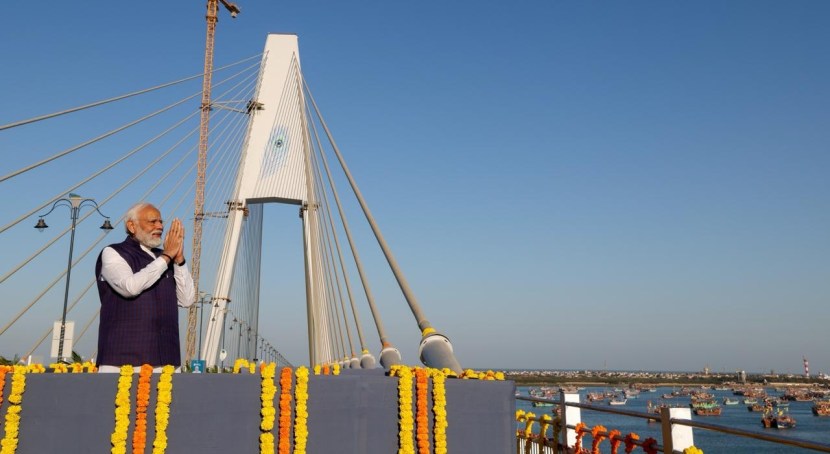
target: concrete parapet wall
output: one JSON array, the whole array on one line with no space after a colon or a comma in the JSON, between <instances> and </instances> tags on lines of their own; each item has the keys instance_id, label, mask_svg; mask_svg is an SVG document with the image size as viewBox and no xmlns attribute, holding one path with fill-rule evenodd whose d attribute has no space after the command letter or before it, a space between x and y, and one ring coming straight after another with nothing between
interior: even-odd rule
<instances>
[{"instance_id":1,"label":"concrete parapet wall","mask_svg":"<svg viewBox=\"0 0 830 454\"><path fill-rule=\"evenodd\" d=\"M22 406L18 453L101 453L110 452L118 374L27 374ZM173 394L168 430L168 453L259 453L260 375L176 374L173 378ZM309 436L307 450L310 454L327 452L390 454L398 449L398 425L397 380L371 371L344 373L339 376L311 376L309 380L308 421ZM446 383L449 453L503 454L515 450L515 406L513 382L448 379ZM148 410L147 453L152 451L156 386L159 375L154 373ZM133 379L130 435L134 427L136 390L139 379L137 373ZM9 405L5 398L0 410L0 417L4 417ZM430 434L433 418L431 397L429 407ZM279 391L273 404L279 409ZM277 438L279 430L276 426L273 431ZM8 397L8 382L4 394Z\"/></svg>"}]
</instances>

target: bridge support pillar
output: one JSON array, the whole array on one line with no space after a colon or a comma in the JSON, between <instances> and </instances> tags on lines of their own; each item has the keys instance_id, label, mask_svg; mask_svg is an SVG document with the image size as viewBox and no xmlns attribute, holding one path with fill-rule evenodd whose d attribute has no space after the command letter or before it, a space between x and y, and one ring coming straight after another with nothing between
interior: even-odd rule
<instances>
[{"instance_id":1,"label":"bridge support pillar","mask_svg":"<svg viewBox=\"0 0 830 454\"><path fill-rule=\"evenodd\" d=\"M692 427L676 424L671 424L671 419L680 419L691 420L691 408L661 408L661 423L663 428L662 432L663 436L664 452L681 452L685 449L694 445Z\"/></svg>"},{"instance_id":2,"label":"bridge support pillar","mask_svg":"<svg viewBox=\"0 0 830 454\"><path fill-rule=\"evenodd\" d=\"M567 402L574 402L579 403L579 393L570 394L560 390L560 400L562 419L562 434L561 438L567 447L575 446L576 442L576 431L568 426L574 426L580 422L581 422L581 409L577 407L572 407L565 404Z\"/></svg>"}]
</instances>

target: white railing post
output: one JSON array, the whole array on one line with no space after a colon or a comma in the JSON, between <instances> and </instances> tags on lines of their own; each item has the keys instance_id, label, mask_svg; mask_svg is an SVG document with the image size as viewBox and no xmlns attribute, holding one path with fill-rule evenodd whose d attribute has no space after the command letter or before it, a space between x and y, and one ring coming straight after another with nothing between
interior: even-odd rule
<instances>
[{"instance_id":1,"label":"white railing post","mask_svg":"<svg viewBox=\"0 0 830 454\"><path fill-rule=\"evenodd\" d=\"M564 391L560 390L560 404L562 408L562 436L561 438L566 446L570 447L576 445L576 431L567 426L573 425L574 426L580 422L581 422L581 409L577 407L566 406L565 402L574 402L579 403L579 394L566 394Z\"/></svg>"},{"instance_id":2,"label":"white railing post","mask_svg":"<svg viewBox=\"0 0 830 454\"><path fill-rule=\"evenodd\" d=\"M693 434L693 429L689 426L677 424L671 424L671 437L672 446L675 452L681 452L685 449L694 445ZM680 419L691 420L691 408L669 408L669 414L671 419Z\"/></svg>"}]
</instances>

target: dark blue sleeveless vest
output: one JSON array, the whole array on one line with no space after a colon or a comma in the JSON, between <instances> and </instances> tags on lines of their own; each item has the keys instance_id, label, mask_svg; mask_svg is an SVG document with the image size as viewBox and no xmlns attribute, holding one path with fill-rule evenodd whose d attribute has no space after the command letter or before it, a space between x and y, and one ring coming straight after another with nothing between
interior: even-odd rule
<instances>
[{"instance_id":1,"label":"dark blue sleeveless vest","mask_svg":"<svg viewBox=\"0 0 830 454\"><path fill-rule=\"evenodd\" d=\"M96 265L96 278L101 304L98 344L98 353L97 364L117 366L128 364L134 366L148 364L156 367L166 365L181 366L176 289L176 284L173 275L172 263L157 281L138 296L131 298L126 298L117 293L101 276L102 260L100 253ZM140 247L139 242L130 236L124 242L110 245L129 265L134 273L139 271L155 260ZM157 256L162 252L158 249L153 249L153 253Z\"/></svg>"}]
</instances>

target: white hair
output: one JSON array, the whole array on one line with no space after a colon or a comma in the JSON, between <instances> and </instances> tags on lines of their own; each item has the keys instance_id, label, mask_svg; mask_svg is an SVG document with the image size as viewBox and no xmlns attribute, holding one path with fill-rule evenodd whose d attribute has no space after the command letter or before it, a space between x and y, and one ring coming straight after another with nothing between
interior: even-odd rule
<instances>
[{"instance_id":1,"label":"white hair","mask_svg":"<svg viewBox=\"0 0 830 454\"><path fill-rule=\"evenodd\" d=\"M152 204L145 202L140 202L135 204L127 211L125 215L124 224L125 230L128 236L132 236L133 235L129 230L127 226L127 222L131 220L136 223L140 222L139 221L139 213L144 209L149 206L153 206Z\"/></svg>"}]
</instances>

